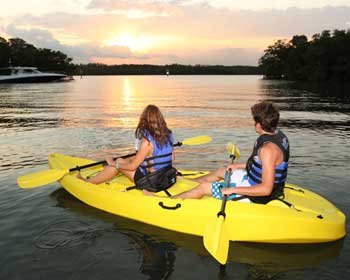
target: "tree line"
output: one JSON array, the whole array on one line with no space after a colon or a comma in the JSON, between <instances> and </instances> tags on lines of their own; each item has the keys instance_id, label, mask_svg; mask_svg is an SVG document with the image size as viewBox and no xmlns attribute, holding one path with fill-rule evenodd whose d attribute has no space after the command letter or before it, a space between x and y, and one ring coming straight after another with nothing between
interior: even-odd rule
<instances>
[{"instance_id":1,"label":"tree line","mask_svg":"<svg viewBox=\"0 0 350 280\"><path fill-rule=\"evenodd\" d=\"M43 71L48 71L63 72L72 75L164 75L168 72L172 75L233 75L242 74L246 75L253 74L262 74L260 68L255 66L234 66L212 65L183 65L179 64L163 65L133 64L109 65L97 63L79 64L72 64L73 59L61 52L45 48L37 48L33 45L28 43L20 38L13 38L6 40L0 36L0 67L15 66L25 66L36 67Z\"/></svg>"},{"instance_id":2,"label":"tree line","mask_svg":"<svg viewBox=\"0 0 350 280\"><path fill-rule=\"evenodd\" d=\"M41 70L48 71L62 72L73 75L165 75L168 71L170 75L236 75L241 74L246 75L263 74L268 79L284 79L298 81L337 81L350 82L350 30L326 30L312 36L311 41L304 35L294 35L291 40L278 40L264 51L264 55L259 60L259 66L191 65L174 64L166 65L133 64L111 65L97 63L79 64L72 63L73 59L61 52L45 48L37 48L20 38L5 39L0 36L0 67L14 66L28 66L37 67Z\"/></svg>"},{"instance_id":3,"label":"tree line","mask_svg":"<svg viewBox=\"0 0 350 280\"><path fill-rule=\"evenodd\" d=\"M65 54L61 52L45 48L37 48L33 45L28 43L20 38L12 38L8 40L0 37L0 67L15 66L21 66L36 67L44 71L52 71L68 73L73 73L75 70L75 66L72 62L72 58L70 58Z\"/></svg>"},{"instance_id":4,"label":"tree line","mask_svg":"<svg viewBox=\"0 0 350 280\"><path fill-rule=\"evenodd\" d=\"M333 32L326 30L319 34L314 34L310 40L304 35L294 35L290 41L282 40L278 40L264 51L264 55L259 59L259 65L267 79L284 79L296 81L335 81L350 82L350 30L334 30Z\"/></svg>"},{"instance_id":5,"label":"tree line","mask_svg":"<svg viewBox=\"0 0 350 280\"><path fill-rule=\"evenodd\" d=\"M167 72L171 75L251 75L262 74L258 66L234 66L212 65L184 65L180 64L162 65L136 64L108 65L96 63L89 63L78 67L83 75L165 75Z\"/></svg>"}]
</instances>

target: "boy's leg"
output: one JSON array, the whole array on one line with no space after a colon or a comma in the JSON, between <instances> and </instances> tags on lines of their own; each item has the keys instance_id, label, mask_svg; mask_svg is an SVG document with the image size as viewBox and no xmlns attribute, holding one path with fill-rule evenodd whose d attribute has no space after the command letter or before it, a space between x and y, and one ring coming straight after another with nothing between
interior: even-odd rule
<instances>
[{"instance_id":1,"label":"boy's leg","mask_svg":"<svg viewBox=\"0 0 350 280\"><path fill-rule=\"evenodd\" d=\"M225 172L226 172L226 168L227 167L223 166L212 172L208 174L193 180L201 183L204 182L211 182L218 181L224 178Z\"/></svg>"}]
</instances>

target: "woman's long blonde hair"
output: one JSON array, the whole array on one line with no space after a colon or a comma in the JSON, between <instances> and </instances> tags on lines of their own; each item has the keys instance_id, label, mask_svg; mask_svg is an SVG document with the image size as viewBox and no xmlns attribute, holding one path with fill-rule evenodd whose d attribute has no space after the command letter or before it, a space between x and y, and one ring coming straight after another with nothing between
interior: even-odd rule
<instances>
[{"instance_id":1,"label":"woman's long blonde hair","mask_svg":"<svg viewBox=\"0 0 350 280\"><path fill-rule=\"evenodd\" d=\"M139 139L145 138L149 140L147 136L148 133L154 138L157 144L161 147L167 144L171 141L171 130L167 126L166 122L161 112L157 106L153 105L148 105L143 111L140 118L138 125L135 131L135 137Z\"/></svg>"}]
</instances>

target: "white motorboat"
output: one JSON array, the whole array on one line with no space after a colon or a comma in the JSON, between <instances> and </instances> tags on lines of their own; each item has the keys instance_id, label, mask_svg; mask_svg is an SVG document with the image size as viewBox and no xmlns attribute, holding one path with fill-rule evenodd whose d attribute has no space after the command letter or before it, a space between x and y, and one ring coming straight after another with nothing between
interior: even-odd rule
<instances>
[{"instance_id":1,"label":"white motorboat","mask_svg":"<svg viewBox=\"0 0 350 280\"><path fill-rule=\"evenodd\" d=\"M65 80L69 77L67 75L54 73L45 73L40 71L34 67L7 67L5 68L0 68L0 83L30 83L45 82L60 81Z\"/></svg>"}]
</instances>

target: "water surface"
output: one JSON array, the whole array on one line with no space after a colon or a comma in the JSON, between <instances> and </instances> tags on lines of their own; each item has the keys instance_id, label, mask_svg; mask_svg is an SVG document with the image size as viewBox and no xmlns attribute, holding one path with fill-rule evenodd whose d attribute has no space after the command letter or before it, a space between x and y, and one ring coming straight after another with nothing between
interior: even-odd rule
<instances>
[{"instance_id":1,"label":"water surface","mask_svg":"<svg viewBox=\"0 0 350 280\"><path fill-rule=\"evenodd\" d=\"M304 186L328 198L348 216L350 207L349 178L346 173L349 165L349 146L350 99L349 91L341 87L313 87L280 81L266 81L256 76L100 76L79 78L72 82L64 83L0 85L0 227L0 279L21 279L232 279L345 279L349 276L350 244L348 240L318 245L279 245L240 243L232 243L227 267L224 271L204 249L200 238L167 231L108 214L83 204L54 183L44 187L27 190L20 190L15 182L18 176L47 168L47 155L56 152L99 160L112 153L121 155L133 152L133 134L141 111L148 104L153 103L160 107L177 140L204 134L212 136L214 141L206 145L176 148L177 167L185 169L213 169L229 160L225 152L226 143L230 141L238 144L242 154L242 160L247 160L256 136L250 113L250 106L261 100L269 100L278 104L281 109L281 127L289 137L291 144L291 163L289 171L289 182Z\"/></svg>"}]
</instances>

